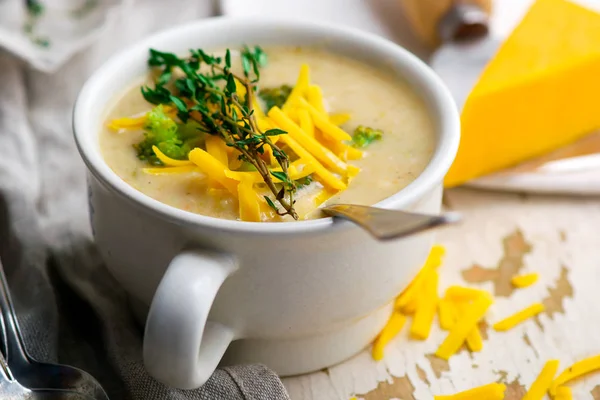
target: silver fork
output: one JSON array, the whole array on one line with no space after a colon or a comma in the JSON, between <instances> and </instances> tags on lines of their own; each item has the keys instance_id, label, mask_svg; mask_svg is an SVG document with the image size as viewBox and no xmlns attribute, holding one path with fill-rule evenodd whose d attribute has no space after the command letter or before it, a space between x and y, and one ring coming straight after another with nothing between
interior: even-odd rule
<instances>
[{"instance_id":1,"label":"silver fork","mask_svg":"<svg viewBox=\"0 0 600 400\"><path fill-rule=\"evenodd\" d=\"M4 333L1 344L3 348L7 366L12 371L9 375L26 388L33 389L38 393L37 389L44 390L52 395L56 390L76 392L70 396L78 394L96 400L109 400L108 396L98 381L85 371L71 366L38 362L27 354L19 329L2 264L0 262L0 302L1 320L0 333ZM41 399L44 397L31 397L31 399Z\"/></svg>"},{"instance_id":2,"label":"silver fork","mask_svg":"<svg viewBox=\"0 0 600 400\"><path fill-rule=\"evenodd\" d=\"M68 392L57 390L32 390L24 387L14 379L10 370L2 353L0 351L0 395L3 400L95 400L90 397L76 392Z\"/></svg>"}]
</instances>

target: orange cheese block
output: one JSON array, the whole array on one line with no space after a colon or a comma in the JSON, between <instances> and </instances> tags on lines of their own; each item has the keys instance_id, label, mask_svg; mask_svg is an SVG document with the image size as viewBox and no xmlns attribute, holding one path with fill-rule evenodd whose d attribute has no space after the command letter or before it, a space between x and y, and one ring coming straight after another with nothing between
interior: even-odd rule
<instances>
[{"instance_id":1,"label":"orange cheese block","mask_svg":"<svg viewBox=\"0 0 600 400\"><path fill-rule=\"evenodd\" d=\"M495 172L556 149L572 142L600 127L600 14L566 0L537 0L511 35L500 47L493 59L489 62L465 104L461 115L462 135L458 154L445 180L445 187L456 186L478 177Z\"/></svg>"}]
</instances>

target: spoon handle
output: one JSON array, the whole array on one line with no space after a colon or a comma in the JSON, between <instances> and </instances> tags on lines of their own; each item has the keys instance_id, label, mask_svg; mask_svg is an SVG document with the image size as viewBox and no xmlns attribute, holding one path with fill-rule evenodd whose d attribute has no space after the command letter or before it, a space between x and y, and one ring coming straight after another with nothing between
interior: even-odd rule
<instances>
[{"instance_id":1,"label":"spoon handle","mask_svg":"<svg viewBox=\"0 0 600 400\"><path fill-rule=\"evenodd\" d=\"M0 261L0 310L2 317L0 327L0 345L4 353L6 361L13 367L21 367L29 364L28 357L23 344L23 340L19 330L18 324L6 277Z\"/></svg>"},{"instance_id":2,"label":"spoon handle","mask_svg":"<svg viewBox=\"0 0 600 400\"><path fill-rule=\"evenodd\" d=\"M321 210L327 215L347 219L355 223L363 228L373 235L376 239L383 240L387 240L400 238L412 235L441 226L458 222L461 217L455 213L448 213L440 215L426 215L394 210L390 210L366 206L354 205L337 204L325 207Z\"/></svg>"}]
</instances>

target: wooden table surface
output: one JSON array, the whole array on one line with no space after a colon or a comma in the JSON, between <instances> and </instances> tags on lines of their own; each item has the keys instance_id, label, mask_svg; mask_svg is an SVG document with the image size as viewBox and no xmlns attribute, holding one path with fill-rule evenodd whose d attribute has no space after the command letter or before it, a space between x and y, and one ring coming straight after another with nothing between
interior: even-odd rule
<instances>
[{"instance_id":1,"label":"wooden table surface","mask_svg":"<svg viewBox=\"0 0 600 400\"><path fill-rule=\"evenodd\" d=\"M600 199L559 196L540 196L455 189L445 193L446 208L462 212L465 221L459 225L439 231L438 242L446 247L446 258L440 270L440 292L453 283L486 289L495 296L495 301L486 318L490 324L534 302L544 302L547 310L536 319L530 320L507 332L496 332L491 328L483 327L484 347L478 354L463 350L446 362L432 355L447 333L440 330L436 322L428 341L409 340L407 333L408 326L387 346L385 358L380 363L373 360L368 349L341 364L316 373L284 379L292 400L347 400L354 396L364 400L413 399L432 399L434 394L449 394L492 382L502 382L508 385L506 400L520 399L548 359L560 359L560 371L576 361L600 353ZM574 398L600 400L600 372L571 383ZM514 290L509 283L513 274L538 271L541 279L529 288Z\"/></svg>"}]
</instances>

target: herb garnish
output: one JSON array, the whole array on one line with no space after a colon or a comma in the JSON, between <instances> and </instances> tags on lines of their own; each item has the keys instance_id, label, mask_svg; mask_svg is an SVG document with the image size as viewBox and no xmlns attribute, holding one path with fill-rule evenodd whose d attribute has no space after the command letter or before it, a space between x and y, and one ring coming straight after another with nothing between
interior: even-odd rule
<instances>
[{"instance_id":1,"label":"herb garnish","mask_svg":"<svg viewBox=\"0 0 600 400\"><path fill-rule=\"evenodd\" d=\"M259 96L264 102L266 107L265 108L267 112L273 107L276 106L281 108L288 98L292 91L293 87L288 85L281 85L280 87L270 88L264 88L259 91Z\"/></svg>"},{"instance_id":2,"label":"herb garnish","mask_svg":"<svg viewBox=\"0 0 600 400\"><path fill-rule=\"evenodd\" d=\"M383 131L376 129L359 125L355 130L352 138L353 146L357 148L363 148L367 146L373 142L382 139Z\"/></svg>"},{"instance_id":3,"label":"herb garnish","mask_svg":"<svg viewBox=\"0 0 600 400\"><path fill-rule=\"evenodd\" d=\"M266 64L266 55L260 47L249 48L245 46L240 52L243 76L232 72L231 53L228 48L223 58L207 54L202 49L190 50L189 58L180 58L174 54L150 49L149 65L160 70L154 88L142 87L141 92L149 103L176 106L178 118L184 123L191 121L197 122L199 131L218 136L229 146L234 148L240 152L239 159L252 165L260 174L268 187L284 210L280 211L271 199L265 196L267 203L281 215L290 215L295 219L299 219L294 207L294 194L298 188L288 175L289 156L273 143L269 137L288 133L279 129L271 129L264 132L259 129L254 113L253 100L260 74L259 68ZM281 167L281 171L271 171L265 160L261 157L265 152L265 145L271 146L273 155ZM183 72L184 77L175 77L175 68ZM275 184L272 177L279 179L283 183ZM241 98L239 92L245 92Z\"/></svg>"},{"instance_id":4,"label":"herb garnish","mask_svg":"<svg viewBox=\"0 0 600 400\"><path fill-rule=\"evenodd\" d=\"M29 15L33 17L38 17L42 15L44 11L44 7L39 0L26 0L26 5Z\"/></svg>"},{"instance_id":5,"label":"herb garnish","mask_svg":"<svg viewBox=\"0 0 600 400\"><path fill-rule=\"evenodd\" d=\"M50 46L50 40L46 37L40 36L35 34L34 30L38 20L45 12L45 8L43 4L38 0L26 0L25 3L27 11L28 17L25 22L23 28L24 33L26 34L33 43L40 47L44 47L45 48Z\"/></svg>"},{"instance_id":6,"label":"herb garnish","mask_svg":"<svg viewBox=\"0 0 600 400\"><path fill-rule=\"evenodd\" d=\"M306 186L310 185L313 181L313 179L312 175L307 175L306 177L296 180L296 184L299 189Z\"/></svg>"}]
</instances>

